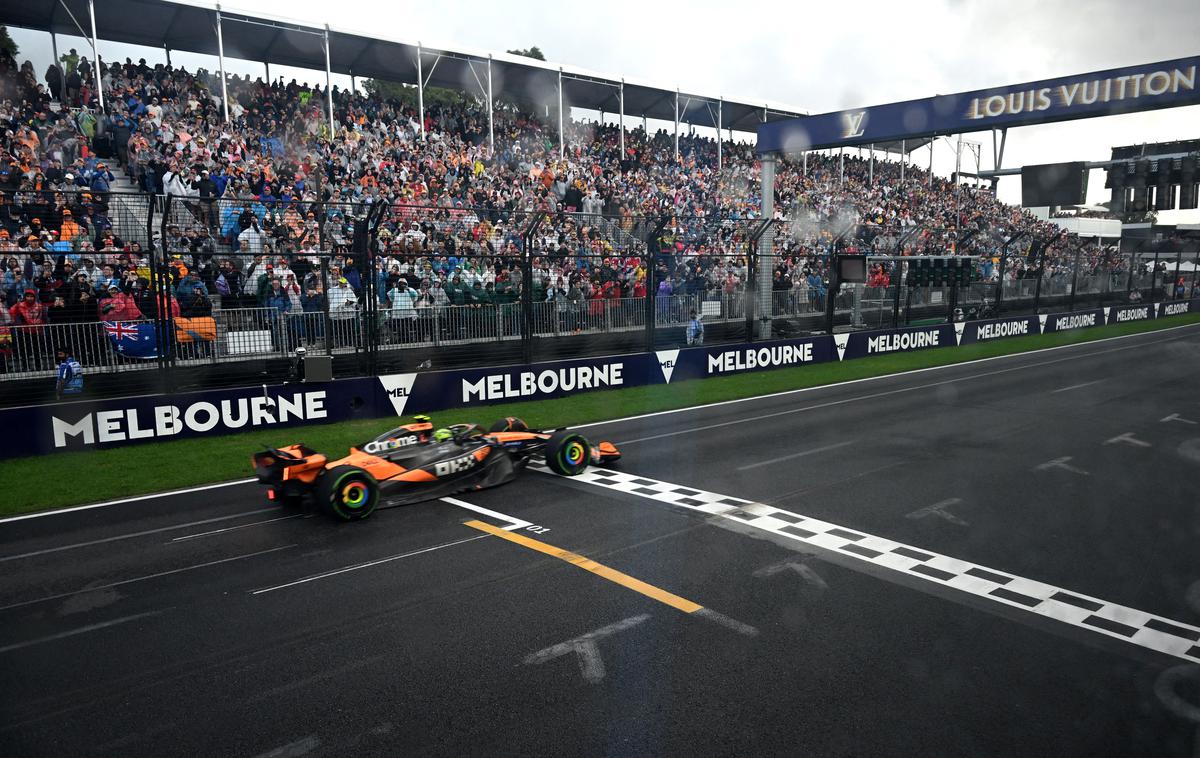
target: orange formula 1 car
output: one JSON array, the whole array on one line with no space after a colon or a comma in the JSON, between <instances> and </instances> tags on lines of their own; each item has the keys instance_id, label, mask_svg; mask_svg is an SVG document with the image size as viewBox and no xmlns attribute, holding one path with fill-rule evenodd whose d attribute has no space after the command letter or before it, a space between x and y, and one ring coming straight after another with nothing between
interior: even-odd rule
<instances>
[{"instance_id":1,"label":"orange formula 1 car","mask_svg":"<svg viewBox=\"0 0 1200 758\"><path fill-rule=\"evenodd\" d=\"M416 422L398 427L351 449L346 457L334 461L302 444L262 451L251 458L258 480L269 487L268 497L287 505L315 505L335 518L346 521L366 519L382 501L394 505L425 501L464 491L482 489L510 482L533 457L544 457L547 466L559 475L574 476L584 471L589 464L612 463L620 458L620 452L610 442L590 443L584 436L569 430L530 430L518 417L499 420L487 432L472 423L435 430L428 417L418 415Z\"/></svg>"}]
</instances>

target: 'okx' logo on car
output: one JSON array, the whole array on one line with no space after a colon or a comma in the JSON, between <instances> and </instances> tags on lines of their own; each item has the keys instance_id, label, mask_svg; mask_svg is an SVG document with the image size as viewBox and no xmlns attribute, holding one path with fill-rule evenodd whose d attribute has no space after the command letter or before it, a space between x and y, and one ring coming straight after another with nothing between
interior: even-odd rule
<instances>
[{"instance_id":1,"label":"'okx' logo on car","mask_svg":"<svg viewBox=\"0 0 1200 758\"><path fill-rule=\"evenodd\" d=\"M465 455L451 460L438 462L434 464L434 473L439 477L461 472L472 468L476 462L474 455Z\"/></svg>"}]
</instances>

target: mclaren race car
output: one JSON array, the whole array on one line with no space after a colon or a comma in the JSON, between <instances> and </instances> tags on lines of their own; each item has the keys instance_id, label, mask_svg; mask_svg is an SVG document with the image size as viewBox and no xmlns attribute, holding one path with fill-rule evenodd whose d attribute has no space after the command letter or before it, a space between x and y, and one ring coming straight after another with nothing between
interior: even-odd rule
<instances>
[{"instance_id":1,"label":"mclaren race car","mask_svg":"<svg viewBox=\"0 0 1200 758\"><path fill-rule=\"evenodd\" d=\"M367 518L382 502L392 506L430 500L460 492L497 486L512 481L533 457L544 458L547 467L559 475L574 476L584 471L589 464L612 463L621 457L615 445L605 441L594 445L581 434L568 430L530 430L520 418L507 418L496 422L488 432L474 424L462 424L436 430L428 417L418 416L414 422L390 430L350 450L348 455L334 461L302 444L265 450L252 456L252 463L259 482L268 486L268 497L285 505L315 506L338 520L351 521Z\"/></svg>"}]
</instances>

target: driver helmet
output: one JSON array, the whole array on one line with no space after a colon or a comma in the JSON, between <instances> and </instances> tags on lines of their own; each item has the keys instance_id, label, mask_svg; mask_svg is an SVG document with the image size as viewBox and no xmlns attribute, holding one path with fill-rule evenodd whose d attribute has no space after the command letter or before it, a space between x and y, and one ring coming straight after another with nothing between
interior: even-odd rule
<instances>
[{"instance_id":1,"label":"driver helmet","mask_svg":"<svg viewBox=\"0 0 1200 758\"><path fill-rule=\"evenodd\" d=\"M453 432L447 428L440 428L434 432L433 438L437 442L442 442L450 440L453 438Z\"/></svg>"}]
</instances>

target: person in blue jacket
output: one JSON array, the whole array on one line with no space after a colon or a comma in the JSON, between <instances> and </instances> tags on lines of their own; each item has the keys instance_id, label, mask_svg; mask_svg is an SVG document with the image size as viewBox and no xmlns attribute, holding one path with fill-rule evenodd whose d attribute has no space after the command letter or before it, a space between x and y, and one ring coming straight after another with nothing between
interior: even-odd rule
<instances>
[{"instance_id":1,"label":"person in blue jacket","mask_svg":"<svg viewBox=\"0 0 1200 758\"><path fill-rule=\"evenodd\" d=\"M704 325L696 310L692 309L690 312L690 318L686 334L686 341L688 345L702 345L704 340Z\"/></svg>"},{"instance_id":2,"label":"person in blue jacket","mask_svg":"<svg viewBox=\"0 0 1200 758\"><path fill-rule=\"evenodd\" d=\"M57 352L58 366L56 386L56 398L60 400L66 395L77 395L83 392L83 373L82 368L69 349L61 348Z\"/></svg>"}]
</instances>

